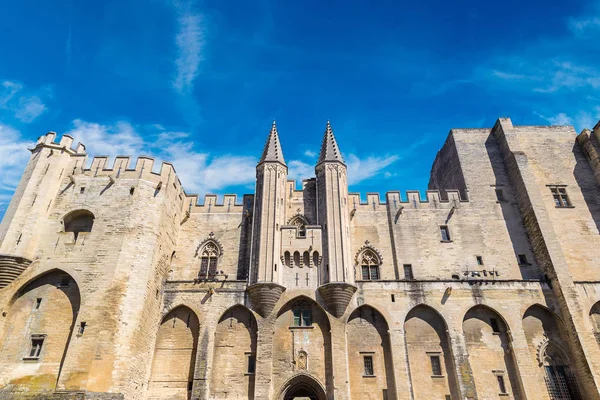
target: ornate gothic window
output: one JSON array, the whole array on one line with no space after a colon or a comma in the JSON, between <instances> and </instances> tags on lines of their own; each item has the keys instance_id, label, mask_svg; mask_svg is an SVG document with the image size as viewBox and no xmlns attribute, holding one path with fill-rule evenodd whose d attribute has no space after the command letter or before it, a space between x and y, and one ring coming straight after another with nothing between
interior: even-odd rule
<instances>
[{"instance_id":1,"label":"ornate gothic window","mask_svg":"<svg viewBox=\"0 0 600 400\"><path fill-rule=\"evenodd\" d=\"M372 250L368 249L361 254L360 263L362 276L362 280L379 280L380 276L379 272L380 262L379 257Z\"/></svg>"},{"instance_id":2,"label":"ornate gothic window","mask_svg":"<svg viewBox=\"0 0 600 400\"><path fill-rule=\"evenodd\" d=\"M298 236L301 237L306 237L306 230L307 220L301 216L299 215L291 219L289 225L296 226L298 230Z\"/></svg>"},{"instance_id":3,"label":"ornate gothic window","mask_svg":"<svg viewBox=\"0 0 600 400\"><path fill-rule=\"evenodd\" d=\"M214 279L217 273L217 267L218 259L221 255L219 246L213 241L208 241L204 246L201 251L201 263L200 268L199 279Z\"/></svg>"},{"instance_id":4,"label":"ornate gothic window","mask_svg":"<svg viewBox=\"0 0 600 400\"><path fill-rule=\"evenodd\" d=\"M570 362L565 352L559 347L547 339L540 345L538 356L538 360L540 364L545 370L545 381L549 395L551 400L569 400L581 398L575 377L569 368Z\"/></svg>"}]
</instances>

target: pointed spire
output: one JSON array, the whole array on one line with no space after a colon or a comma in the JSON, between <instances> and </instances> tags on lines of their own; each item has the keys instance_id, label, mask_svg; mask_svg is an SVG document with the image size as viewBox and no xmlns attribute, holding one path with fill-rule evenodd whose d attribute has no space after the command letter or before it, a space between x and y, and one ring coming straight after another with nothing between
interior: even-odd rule
<instances>
[{"instance_id":1,"label":"pointed spire","mask_svg":"<svg viewBox=\"0 0 600 400\"><path fill-rule=\"evenodd\" d=\"M259 162L259 164L263 162L279 162L285 165L285 163L279 139L276 125L276 121L274 119L270 133L264 148L262 156Z\"/></svg>"},{"instance_id":2,"label":"pointed spire","mask_svg":"<svg viewBox=\"0 0 600 400\"><path fill-rule=\"evenodd\" d=\"M323 140L319 158L317 164L328 161L335 161L345 163L340 152L329 120L327 120L326 128Z\"/></svg>"}]
</instances>

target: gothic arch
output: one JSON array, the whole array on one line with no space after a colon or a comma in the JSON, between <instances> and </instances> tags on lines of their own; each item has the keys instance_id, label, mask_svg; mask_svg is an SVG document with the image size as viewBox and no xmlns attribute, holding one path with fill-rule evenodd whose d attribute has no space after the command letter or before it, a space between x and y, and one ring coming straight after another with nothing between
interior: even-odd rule
<instances>
[{"instance_id":1,"label":"gothic arch","mask_svg":"<svg viewBox=\"0 0 600 400\"><path fill-rule=\"evenodd\" d=\"M444 398L449 395L453 398L459 398L456 372L454 368L452 351L448 335L446 322L440 313L429 305L421 304L409 310L404 322L405 340L409 365L409 373L415 399Z\"/></svg>"},{"instance_id":2,"label":"gothic arch","mask_svg":"<svg viewBox=\"0 0 600 400\"><path fill-rule=\"evenodd\" d=\"M592 326L592 330L598 344L600 347L600 301L597 301L591 308L589 313L590 321Z\"/></svg>"},{"instance_id":3,"label":"gothic arch","mask_svg":"<svg viewBox=\"0 0 600 400\"><path fill-rule=\"evenodd\" d=\"M333 394L333 384L332 377L333 373L331 337L331 326L328 314L319 303L307 296L301 295L288 300L278 311L273 327L273 335L279 339L273 343L272 364L275 371L287 371L273 376L273 388L282 387L293 375L301 372L312 376L319 381L324 383L326 393L330 399Z\"/></svg>"},{"instance_id":4,"label":"gothic arch","mask_svg":"<svg viewBox=\"0 0 600 400\"><path fill-rule=\"evenodd\" d=\"M568 343L564 326L561 320L545 306L536 304L529 307L523 315L522 324L529 350L530 356L534 364L540 367L533 373L540 387L548 389L544 393L540 393L541 398L550 399L555 395L559 398L579 398L579 392L574 372L570 370L571 358L568 353Z\"/></svg>"},{"instance_id":5,"label":"gothic arch","mask_svg":"<svg viewBox=\"0 0 600 400\"><path fill-rule=\"evenodd\" d=\"M355 272L357 280L377 280L381 279L381 267L383 262L383 258L380 252L367 241L365 241L365 245L360 248L355 257L356 267L359 270Z\"/></svg>"},{"instance_id":6,"label":"gothic arch","mask_svg":"<svg viewBox=\"0 0 600 400\"><path fill-rule=\"evenodd\" d=\"M93 227L95 218L94 214L90 211L85 209L79 209L70 212L64 216L62 220L64 232L72 232L74 236L74 240L76 241L80 233L86 232L91 232Z\"/></svg>"},{"instance_id":7,"label":"gothic arch","mask_svg":"<svg viewBox=\"0 0 600 400\"><path fill-rule=\"evenodd\" d=\"M79 286L70 274L60 269L52 269L36 276L21 285L10 300L5 322L5 326L10 327L0 339L0 347L10 350L0 354L0 388L9 381L22 382L24 386L30 385L27 371L21 368L23 359L36 360L36 373L46 378L38 383L41 390L54 390L60 386L61 373L67 356L81 303Z\"/></svg>"},{"instance_id":8,"label":"gothic arch","mask_svg":"<svg viewBox=\"0 0 600 400\"><path fill-rule=\"evenodd\" d=\"M472 378L479 398L496 398L500 393L511 395L515 398L520 398L521 385L515 363L509 327L504 318L496 311L487 305L477 305L470 308L463 317L462 327L472 372ZM480 365L486 365L488 368L479 368Z\"/></svg>"},{"instance_id":9,"label":"gothic arch","mask_svg":"<svg viewBox=\"0 0 600 400\"><path fill-rule=\"evenodd\" d=\"M328 398L324 387L316 377L308 373L302 372L304 373L298 373L289 378L282 386L277 397L278 400L292 400L297 397L307 397L318 400L327 400Z\"/></svg>"},{"instance_id":10,"label":"gothic arch","mask_svg":"<svg viewBox=\"0 0 600 400\"><path fill-rule=\"evenodd\" d=\"M364 245L356 252L355 257L355 261L357 265L359 265L361 261L361 259L364 253L369 252L375 257L376 257L379 264L380 266L383 262L383 257L381 253L376 247L372 246L370 242L366 240Z\"/></svg>"},{"instance_id":11,"label":"gothic arch","mask_svg":"<svg viewBox=\"0 0 600 400\"><path fill-rule=\"evenodd\" d=\"M182 305L174 308L168 312L159 326L152 365L151 375L148 387L148 398L157 399L190 399L192 390L196 357L196 350L198 346L199 328L199 320L195 312L189 307Z\"/></svg>"},{"instance_id":12,"label":"gothic arch","mask_svg":"<svg viewBox=\"0 0 600 400\"><path fill-rule=\"evenodd\" d=\"M306 226L309 225L307 218L303 215L301 214L297 214L291 218L290 219L287 224L289 226L294 226L297 228L298 236L302 237L306 236Z\"/></svg>"},{"instance_id":13,"label":"gothic arch","mask_svg":"<svg viewBox=\"0 0 600 400\"><path fill-rule=\"evenodd\" d=\"M362 305L350 313L346 326L346 331L350 385L350 392L358 398L368 398L373 393L383 394L383 398L395 398L395 388L393 360L391 356L391 345L389 333L389 326L384 316L374 308L368 305Z\"/></svg>"},{"instance_id":14,"label":"gothic arch","mask_svg":"<svg viewBox=\"0 0 600 400\"><path fill-rule=\"evenodd\" d=\"M227 309L221 316L216 327L215 332L212 375L210 389L212 398L220 398L231 397L249 399L254 398L257 339L257 323L255 317L251 311L242 305L238 304ZM237 383L232 386L232 382Z\"/></svg>"},{"instance_id":15,"label":"gothic arch","mask_svg":"<svg viewBox=\"0 0 600 400\"><path fill-rule=\"evenodd\" d=\"M211 232L208 237L200 243L196 251L196 256L200 258L200 269L198 275L198 280L213 279L218 275L218 265L223 253L223 247L219 240L216 239L213 232Z\"/></svg>"}]
</instances>

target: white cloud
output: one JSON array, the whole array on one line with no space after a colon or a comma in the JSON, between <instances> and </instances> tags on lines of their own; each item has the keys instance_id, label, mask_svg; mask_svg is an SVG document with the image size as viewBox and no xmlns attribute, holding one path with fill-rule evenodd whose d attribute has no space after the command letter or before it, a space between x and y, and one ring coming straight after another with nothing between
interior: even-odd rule
<instances>
[{"instance_id":1,"label":"white cloud","mask_svg":"<svg viewBox=\"0 0 600 400\"><path fill-rule=\"evenodd\" d=\"M2 215L9 203L13 193L18 184L25 167L29 159L30 155L26 148L31 148L33 144L22 139L18 130L4 124L0 124L0 170L3 172L0 175L0 215Z\"/></svg>"},{"instance_id":2,"label":"white cloud","mask_svg":"<svg viewBox=\"0 0 600 400\"><path fill-rule=\"evenodd\" d=\"M349 185L356 184L364 180L377 175L387 167L400 159L400 156L395 155L383 157L373 157L373 156L362 159L353 154L349 154L346 161L348 172L348 181Z\"/></svg>"},{"instance_id":3,"label":"white cloud","mask_svg":"<svg viewBox=\"0 0 600 400\"><path fill-rule=\"evenodd\" d=\"M74 128L67 133L86 145L86 151L91 155L105 155L113 157L119 155L137 156L142 155L147 155L157 159L157 163L162 160L172 163L187 193L205 193L222 190L232 186L254 184L256 157L237 155L215 155L195 149L193 142L189 140L190 134L186 132L168 131L163 127L154 125L143 128L137 127L126 121L119 121L113 124L100 124L77 119L73 122Z\"/></svg>"},{"instance_id":4,"label":"white cloud","mask_svg":"<svg viewBox=\"0 0 600 400\"><path fill-rule=\"evenodd\" d=\"M40 90L38 94L30 93L22 84L12 81L6 80L0 86L0 110L4 110L9 112L16 118L22 122L29 123L33 121L47 110L47 107L42 100L40 96L42 94L48 95L48 90Z\"/></svg>"},{"instance_id":5,"label":"white cloud","mask_svg":"<svg viewBox=\"0 0 600 400\"><path fill-rule=\"evenodd\" d=\"M175 43L177 47L177 59L175 60L176 70L176 75L172 86L180 93L189 93L192 88L193 82L197 76L200 64L203 59L203 50L205 43L205 33L202 15L191 10L191 4L176 4L177 18L177 34L175 39Z\"/></svg>"},{"instance_id":6,"label":"white cloud","mask_svg":"<svg viewBox=\"0 0 600 400\"><path fill-rule=\"evenodd\" d=\"M592 129L600 118L600 107L596 107L592 112L584 111L576 113L573 117L563 112L557 114L553 116L547 117L539 113L535 114L548 122L553 125L573 125L576 131L579 132L585 129Z\"/></svg>"},{"instance_id":7,"label":"white cloud","mask_svg":"<svg viewBox=\"0 0 600 400\"><path fill-rule=\"evenodd\" d=\"M287 163L288 167L288 178L295 180L299 183L302 179L306 179L315 176L315 164L311 165L302 161L298 160L292 160Z\"/></svg>"},{"instance_id":8,"label":"white cloud","mask_svg":"<svg viewBox=\"0 0 600 400\"><path fill-rule=\"evenodd\" d=\"M318 155L317 154L315 151L308 150L306 150L303 154L308 157L310 158L314 158Z\"/></svg>"},{"instance_id":9,"label":"white cloud","mask_svg":"<svg viewBox=\"0 0 600 400\"><path fill-rule=\"evenodd\" d=\"M574 34L579 35L586 33L587 31L600 28L600 17L594 16L590 16L592 17L572 18L569 19L568 24L569 28Z\"/></svg>"}]
</instances>

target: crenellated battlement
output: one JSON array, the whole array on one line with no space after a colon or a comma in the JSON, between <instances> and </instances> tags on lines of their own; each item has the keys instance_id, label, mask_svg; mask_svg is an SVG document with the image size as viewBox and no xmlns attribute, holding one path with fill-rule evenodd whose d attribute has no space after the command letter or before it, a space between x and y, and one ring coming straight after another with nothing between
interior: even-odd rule
<instances>
[{"instance_id":1,"label":"crenellated battlement","mask_svg":"<svg viewBox=\"0 0 600 400\"><path fill-rule=\"evenodd\" d=\"M359 193L350 193L348 196L348 206L350 210L368 207L375 207L391 205L413 208L425 207L432 208L457 206L460 203L468 203L468 199L462 199L459 190L445 190L447 197L443 196L438 190L427 190L424 197L421 196L421 192L416 190L408 190L403 197L400 191L390 191L385 194L385 199L382 200L379 193L366 193L366 199Z\"/></svg>"},{"instance_id":2,"label":"crenellated battlement","mask_svg":"<svg viewBox=\"0 0 600 400\"><path fill-rule=\"evenodd\" d=\"M59 141L56 141L57 133L51 131L39 137L38 137L35 148L44 147L48 147L57 149L61 149L67 151L70 155L84 156L87 154L85 145L80 142L73 148L74 139L71 135L64 134Z\"/></svg>"},{"instance_id":3,"label":"crenellated battlement","mask_svg":"<svg viewBox=\"0 0 600 400\"><path fill-rule=\"evenodd\" d=\"M243 195L241 202L238 202L238 196L235 194L226 194L221 196L216 194L205 194L205 195L201 204L199 201L200 196L196 194L186 194L183 200L184 211L190 214L197 213L240 213L245 209L243 208L252 210L254 195L248 194Z\"/></svg>"}]
</instances>

